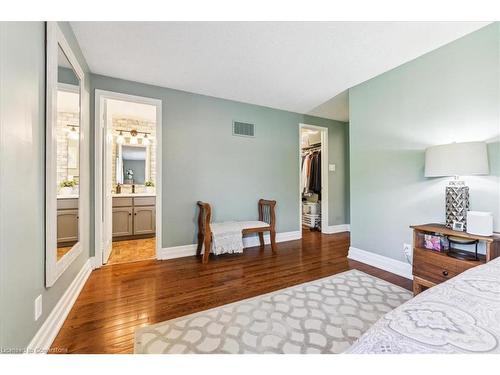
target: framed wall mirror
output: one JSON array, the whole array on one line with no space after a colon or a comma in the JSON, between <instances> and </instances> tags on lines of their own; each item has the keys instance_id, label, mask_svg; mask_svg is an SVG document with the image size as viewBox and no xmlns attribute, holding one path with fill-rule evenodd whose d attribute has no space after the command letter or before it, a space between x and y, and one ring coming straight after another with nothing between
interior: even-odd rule
<instances>
[{"instance_id":1,"label":"framed wall mirror","mask_svg":"<svg viewBox=\"0 0 500 375\"><path fill-rule=\"evenodd\" d=\"M150 147L145 145L117 144L117 156L116 181L117 183L127 185L143 185L151 179L150 174L151 169L150 154Z\"/></svg>"},{"instance_id":2,"label":"framed wall mirror","mask_svg":"<svg viewBox=\"0 0 500 375\"><path fill-rule=\"evenodd\" d=\"M56 22L47 22L47 61L46 156L46 287L52 286L60 276L82 251L81 236L83 232L82 197L80 188L87 177L82 172L82 157L84 146L84 125L82 111L82 104L84 73L63 34Z\"/></svg>"}]
</instances>

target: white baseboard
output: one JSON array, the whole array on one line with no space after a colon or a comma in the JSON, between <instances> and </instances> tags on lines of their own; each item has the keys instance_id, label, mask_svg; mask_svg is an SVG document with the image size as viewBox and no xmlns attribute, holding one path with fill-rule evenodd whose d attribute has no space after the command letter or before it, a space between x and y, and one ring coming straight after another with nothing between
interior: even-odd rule
<instances>
[{"instance_id":1,"label":"white baseboard","mask_svg":"<svg viewBox=\"0 0 500 375\"><path fill-rule=\"evenodd\" d=\"M348 258L354 260L373 266L398 275L406 278L411 280L413 279L412 270L412 265L407 263L396 260L370 252L360 249L353 247L349 248Z\"/></svg>"},{"instance_id":2,"label":"white baseboard","mask_svg":"<svg viewBox=\"0 0 500 375\"><path fill-rule=\"evenodd\" d=\"M91 262L92 270L99 268L102 266L100 262L96 256L92 256L94 257L89 258L90 262Z\"/></svg>"},{"instance_id":3,"label":"white baseboard","mask_svg":"<svg viewBox=\"0 0 500 375\"><path fill-rule=\"evenodd\" d=\"M339 225L332 225L322 229L322 233L327 234L331 234L343 232L349 232L350 230L350 225L348 224L341 224Z\"/></svg>"},{"instance_id":4,"label":"white baseboard","mask_svg":"<svg viewBox=\"0 0 500 375\"><path fill-rule=\"evenodd\" d=\"M29 353L44 354L51 346L58 333L69 313L82 289L91 273L93 266L92 258L89 258L83 266L77 275L53 309L31 341L28 346L27 351Z\"/></svg>"},{"instance_id":5,"label":"white baseboard","mask_svg":"<svg viewBox=\"0 0 500 375\"><path fill-rule=\"evenodd\" d=\"M197 244L190 244L186 245L172 247L162 248L157 254L157 259L162 260L166 260L196 255Z\"/></svg>"},{"instance_id":6,"label":"white baseboard","mask_svg":"<svg viewBox=\"0 0 500 375\"><path fill-rule=\"evenodd\" d=\"M276 233L276 243L289 241L296 240L300 239L302 235L300 231L293 231L289 232ZM258 236L254 235L256 236L251 236L243 237L243 241L244 247L252 247L259 246L260 244ZM264 240L265 244L270 244L270 237L267 232L264 236Z\"/></svg>"},{"instance_id":7,"label":"white baseboard","mask_svg":"<svg viewBox=\"0 0 500 375\"><path fill-rule=\"evenodd\" d=\"M197 244L190 244L186 245L172 247L162 248L158 255L158 259L165 260L196 255ZM297 240L301 238L301 231L292 231L290 232L284 232L276 234L276 242L284 242L288 241ZM248 236L243 238L243 244L245 248L250 247L259 246L259 240L258 236ZM270 239L269 234L265 234L264 237L265 244L270 244Z\"/></svg>"}]
</instances>

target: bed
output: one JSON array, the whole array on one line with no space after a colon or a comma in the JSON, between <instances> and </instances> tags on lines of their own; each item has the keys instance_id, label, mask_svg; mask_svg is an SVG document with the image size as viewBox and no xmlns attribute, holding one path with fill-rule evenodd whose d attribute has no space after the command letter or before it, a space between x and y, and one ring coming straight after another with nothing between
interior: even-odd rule
<instances>
[{"instance_id":1,"label":"bed","mask_svg":"<svg viewBox=\"0 0 500 375\"><path fill-rule=\"evenodd\" d=\"M379 354L418 353L500 353L500 257L471 269L447 281L421 293L414 298L388 313L366 332L346 353L368 353Z\"/></svg>"}]
</instances>

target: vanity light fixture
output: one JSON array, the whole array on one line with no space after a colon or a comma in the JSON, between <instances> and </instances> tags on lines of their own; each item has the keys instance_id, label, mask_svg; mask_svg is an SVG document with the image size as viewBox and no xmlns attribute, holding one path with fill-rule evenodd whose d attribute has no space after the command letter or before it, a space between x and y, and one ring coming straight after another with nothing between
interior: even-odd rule
<instances>
[{"instance_id":1,"label":"vanity light fixture","mask_svg":"<svg viewBox=\"0 0 500 375\"><path fill-rule=\"evenodd\" d=\"M123 132L131 134L129 138L128 136L128 143L132 145L138 145L139 143L139 139L138 135L140 134L144 134L144 135L141 139L141 144L143 145L147 145L151 144L151 139L147 136L151 133L144 132L140 132L135 129L129 130L117 129L115 130L120 133L118 135L116 138L116 144L123 144L127 143L124 134L123 136Z\"/></svg>"},{"instance_id":2,"label":"vanity light fixture","mask_svg":"<svg viewBox=\"0 0 500 375\"><path fill-rule=\"evenodd\" d=\"M125 140L123 134L122 130L121 132L120 130L119 134L116 139L116 143L119 144L123 144Z\"/></svg>"},{"instance_id":3,"label":"vanity light fixture","mask_svg":"<svg viewBox=\"0 0 500 375\"><path fill-rule=\"evenodd\" d=\"M131 138L130 136L130 138L129 143L133 145L137 145L138 144L138 140L137 136L138 134L137 130L134 129L130 131Z\"/></svg>"},{"instance_id":4,"label":"vanity light fixture","mask_svg":"<svg viewBox=\"0 0 500 375\"><path fill-rule=\"evenodd\" d=\"M78 140L79 138L79 133L77 131L75 126L72 126L70 130L67 135L67 138L71 140Z\"/></svg>"}]
</instances>

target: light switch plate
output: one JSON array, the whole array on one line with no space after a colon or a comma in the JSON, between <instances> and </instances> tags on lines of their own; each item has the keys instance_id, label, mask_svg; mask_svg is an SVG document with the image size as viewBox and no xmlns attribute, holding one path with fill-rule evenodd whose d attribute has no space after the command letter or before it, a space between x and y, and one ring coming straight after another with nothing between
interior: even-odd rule
<instances>
[{"instance_id":1,"label":"light switch plate","mask_svg":"<svg viewBox=\"0 0 500 375\"><path fill-rule=\"evenodd\" d=\"M330 172L334 172L336 169L336 165L334 164L329 164L329 170Z\"/></svg>"},{"instance_id":2,"label":"light switch plate","mask_svg":"<svg viewBox=\"0 0 500 375\"><path fill-rule=\"evenodd\" d=\"M42 314L42 295L40 295L35 299L34 310L34 315L35 321L39 319Z\"/></svg>"}]
</instances>

